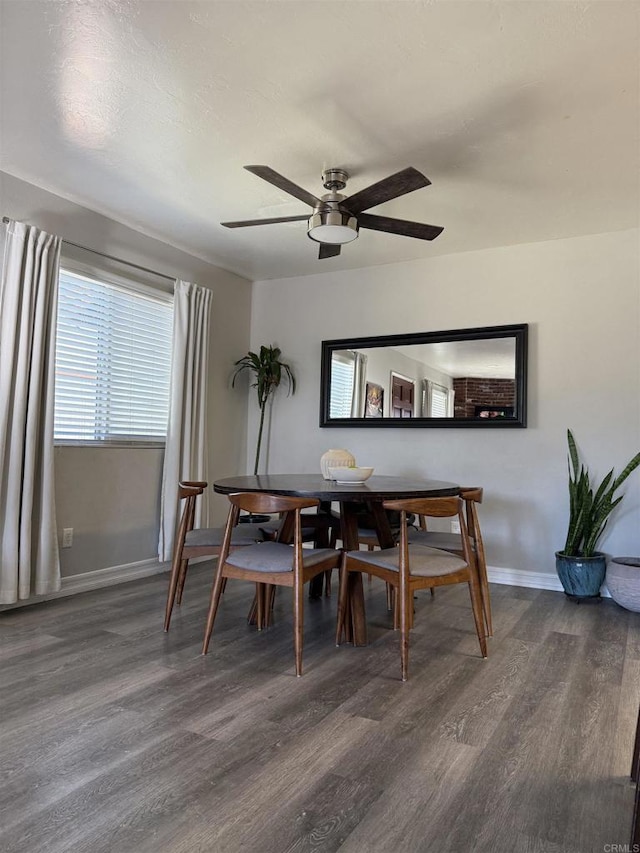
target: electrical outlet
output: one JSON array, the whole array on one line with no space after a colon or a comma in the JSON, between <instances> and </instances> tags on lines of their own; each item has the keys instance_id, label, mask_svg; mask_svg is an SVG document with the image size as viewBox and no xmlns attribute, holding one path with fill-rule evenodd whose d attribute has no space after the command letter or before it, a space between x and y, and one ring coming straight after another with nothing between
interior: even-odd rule
<instances>
[{"instance_id":1,"label":"electrical outlet","mask_svg":"<svg viewBox=\"0 0 640 853\"><path fill-rule=\"evenodd\" d=\"M62 548L71 548L73 543L73 528L64 528L62 534Z\"/></svg>"},{"instance_id":2,"label":"electrical outlet","mask_svg":"<svg viewBox=\"0 0 640 853\"><path fill-rule=\"evenodd\" d=\"M461 532L459 519L458 518L455 518L451 519L451 532L456 534L460 534Z\"/></svg>"}]
</instances>

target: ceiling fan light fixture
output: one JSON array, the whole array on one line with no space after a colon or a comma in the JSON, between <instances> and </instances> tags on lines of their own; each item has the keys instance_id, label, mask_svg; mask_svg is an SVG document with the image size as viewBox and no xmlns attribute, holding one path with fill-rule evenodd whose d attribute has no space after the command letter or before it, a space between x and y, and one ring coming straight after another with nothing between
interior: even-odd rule
<instances>
[{"instance_id":1,"label":"ceiling fan light fixture","mask_svg":"<svg viewBox=\"0 0 640 853\"><path fill-rule=\"evenodd\" d=\"M430 179L410 166L347 197L338 192L346 186L349 175L343 168L326 169L322 174L323 186L330 191L319 198L268 167L260 165L247 165L245 169L314 209L310 218L308 214L226 222L220 224L226 227L233 228L300 221L307 221L307 233L309 238L320 244L318 260L334 258L340 255L341 245L357 240L360 228L424 240L433 240L443 231L442 227L384 216L368 214L367 210L431 184Z\"/></svg>"},{"instance_id":2,"label":"ceiling fan light fixture","mask_svg":"<svg viewBox=\"0 0 640 853\"><path fill-rule=\"evenodd\" d=\"M310 217L308 227L308 236L315 242L342 245L358 238L358 220L347 212L335 211L326 212L316 212Z\"/></svg>"}]
</instances>

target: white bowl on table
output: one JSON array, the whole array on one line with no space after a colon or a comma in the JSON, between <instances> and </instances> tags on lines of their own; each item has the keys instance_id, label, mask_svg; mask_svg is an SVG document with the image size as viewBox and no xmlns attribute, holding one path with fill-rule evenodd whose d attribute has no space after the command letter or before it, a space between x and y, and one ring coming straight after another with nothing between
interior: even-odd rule
<instances>
[{"instance_id":1,"label":"white bowl on table","mask_svg":"<svg viewBox=\"0 0 640 853\"><path fill-rule=\"evenodd\" d=\"M356 483L363 483L373 474L374 467L363 467L359 466L351 467L341 466L343 467L329 467L330 478L341 484Z\"/></svg>"}]
</instances>

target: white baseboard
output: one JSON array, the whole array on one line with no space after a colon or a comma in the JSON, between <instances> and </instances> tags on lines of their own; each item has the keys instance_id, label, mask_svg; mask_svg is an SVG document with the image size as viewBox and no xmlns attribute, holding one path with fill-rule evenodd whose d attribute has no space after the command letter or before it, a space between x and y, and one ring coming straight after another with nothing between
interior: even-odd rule
<instances>
[{"instance_id":1,"label":"white baseboard","mask_svg":"<svg viewBox=\"0 0 640 853\"><path fill-rule=\"evenodd\" d=\"M55 592L31 597L14 603L0 606L0 612L27 605L52 600L117 584L142 578L170 570L170 562L160 562L155 558L96 570L61 578L61 589Z\"/></svg>"},{"instance_id":2,"label":"white baseboard","mask_svg":"<svg viewBox=\"0 0 640 853\"><path fill-rule=\"evenodd\" d=\"M561 583L556 573L535 572L502 567L488 567L487 570L489 582L493 583L510 585L514 586L559 591L564 591Z\"/></svg>"},{"instance_id":3,"label":"white baseboard","mask_svg":"<svg viewBox=\"0 0 640 853\"><path fill-rule=\"evenodd\" d=\"M0 611L89 591L150 576L168 571L171 567L168 562L159 562L156 558L87 572L62 578L62 586L58 592L34 597L9 605L0 606ZM563 588L558 577L555 573L536 572L502 567L488 567L488 578L491 583L563 592ZM607 589L604 585L600 593L605 597L611 597ZM193 563L204 561L211 558L204 557L192 561Z\"/></svg>"},{"instance_id":4,"label":"white baseboard","mask_svg":"<svg viewBox=\"0 0 640 853\"><path fill-rule=\"evenodd\" d=\"M556 573L535 572L509 568L487 567L488 580L492 583L503 584L514 586L549 590L562 592L563 588L559 578ZM611 597L607 587L603 585L601 589L601 597Z\"/></svg>"},{"instance_id":5,"label":"white baseboard","mask_svg":"<svg viewBox=\"0 0 640 853\"><path fill-rule=\"evenodd\" d=\"M139 579L156 574L168 571L171 567L169 562L159 562L156 558L120 565L74 575L62 578L62 588L55 596L74 594Z\"/></svg>"}]
</instances>

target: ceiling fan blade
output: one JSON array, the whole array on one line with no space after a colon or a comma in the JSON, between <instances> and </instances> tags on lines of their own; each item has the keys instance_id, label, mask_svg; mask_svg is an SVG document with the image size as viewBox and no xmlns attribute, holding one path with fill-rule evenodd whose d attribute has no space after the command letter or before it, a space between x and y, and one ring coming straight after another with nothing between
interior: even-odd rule
<instances>
[{"instance_id":1,"label":"ceiling fan blade","mask_svg":"<svg viewBox=\"0 0 640 853\"><path fill-rule=\"evenodd\" d=\"M341 205L347 208L350 212L355 214L420 188L430 185L430 180L411 166L366 188L342 201Z\"/></svg>"},{"instance_id":2,"label":"ceiling fan blade","mask_svg":"<svg viewBox=\"0 0 640 853\"><path fill-rule=\"evenodd\" d=\"M320 245L318 258L321 259L333 257L340 255L341 249L341 244L332 244L324 243Z\"/></svg>"},{"instance_id":3,"label":"ceiling fan blade","mask_svg":"<svg viewBox=\"0 0 640 853\"><path fill-rule=\"evenodd\" d=\"M403 220L387 217L363 213L358 216L358 223L361 228L379 231L426 240L434 240L444 229L443 227Z\"/></svg>"},{"instance_id":4,"label":"ceiling fan blade","mask_svg":"<svg viewBox=\"0 0 640 853\"><path fill-rule=\"evenodd\" d=\"M266 218L253 220L249 220L225 222L219 223L228 228L234 228L259 225L282 223L296 221L307 221L310 217L307 215L300 215L298 216L294 216L271 218Z\"/></svg>"},{"instance_id":5,"label":"ceiling fan blade","mask_svg":"<svg viewBox=\"0 0 640 853\"><path fill-rule=\"evenodd\" d=\"M256 165L243 166L247 170L312 207L321 204L320 199L298 186L270 168L266 166Z\"/></svg>"}]
</instances>

